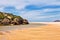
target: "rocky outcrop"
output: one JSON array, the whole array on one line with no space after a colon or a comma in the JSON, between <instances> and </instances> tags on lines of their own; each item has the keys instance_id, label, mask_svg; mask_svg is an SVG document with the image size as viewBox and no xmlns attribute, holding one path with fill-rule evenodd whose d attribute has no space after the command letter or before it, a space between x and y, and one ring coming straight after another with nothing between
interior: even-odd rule
<instances>
[{"instance_id":1,"label":"rocky outcrop","mask_svg":"<svg viewBox=\"0 0 60 40\"><path fill-rule=\"evenodd\" d=\"M28 21L29 20L23 19L23 24L29 24Z\"/></svg>"},{"instance_id":2,"label":"rocky outcrop","mask_svg":"<svg viewBox=\"0 0 60 40\"><path fill-rule=\"evenodd\" d=\"M12 25L10 24L14 25L18 25L25 24L29 24L28 21L28 20L22 18L22 17L14 15L13 14L0 12L0 24L7 25Z\"/></svg>"},{"instance_id":3,"label":"rocky outcrop","mask_svg":"<svg viewBox=\"0 0 60 40\"><path fill-rule=\"evenodd\" d=\"M13 22L11 23L15 23L15 25L23 24L23 19L18 18L14 18Z\"/></svg>"},{"instance_id":4,"label":"rocky outcrop","mask_svg":"<svg viewBox=\"0 0 60 40\"><path fill-rule=\"evenodd\" d=\"M60 22L60 20L56 20L53 22Z\"/></svg>"},{"instance_id":5,"label":"rocky outcrop","mask_svg":"<svg viewBox=\"0 0 60 40\"><path fill-rule=\"evenodd\" d=\"M9 25L11 21L7 18L4 18L1 23L4 25Z\"/></svg>"}]
</instances>

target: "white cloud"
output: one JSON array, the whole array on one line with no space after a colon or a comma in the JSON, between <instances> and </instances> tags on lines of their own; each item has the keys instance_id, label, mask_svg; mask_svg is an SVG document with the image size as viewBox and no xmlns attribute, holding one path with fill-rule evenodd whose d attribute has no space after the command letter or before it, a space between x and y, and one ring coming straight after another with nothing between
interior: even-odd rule
<instances>
[{"instance_id":1,"label":"white cloud","mask_svg":"<svg viewBox=\"0 0 60 40\"><path fill-rule=\"evenodd\" d=\"M51 8L47 8L39 11L46 13L47 12L59 11L60 11L60 8L50 9Z\"/></svg>"},{"instance_id":2,"label":"white cloud","mask_svg":"<svg viewBox=\"0 0 60 40\"><path fill-rule=\"evenodd\" d=\"M0 6L14 6L18 9L20 9L24 8L27 4L24 0L0 0Z\"/></svg>"},{"instance_id":3,"label":"white cloud","mask_svg":"<svg viewBox=\"0 0 60 40\"><path fill-rule=\"evenodd\" d=\"M55 15L45 16L41 16L39 15L48 14L46 12L59 11L60 9L60 8L50 9L47 8L42 10L37 10L29 11L25 10L25 7L28 5L35 5L40 7L48 5L60 5L60 1L58 0L0 0L0 11L1 11L5 10L3 8L7 6L13 6L17 9L15 10L19 10L18 11L22 17L30 20L34 20L46 18L50 18L53 17L58 16L60 15ZM21 10L23 11L20 11Z\"/></svg>"},{"instance_id":4,"label":"white cloud","mask_svg":"<svg viewBox=\"0 0 60 40\"><path fill-rule=\"evenodd\" d=\"M58 8L56 9L47 9L39 10L27 11L26 10L21 12L23 13L19 15L23 16L21 17L28 19L29 21L36 20L40 20L48 18L52 18L59 17L60 16L60 12L56 13L57 12L53 13L52 12L56 11L59 11L60 9ZM50 14L52 14L50 15L46 15L48 14L47 12L51 12L51 13L49 13ZM53 14L57 14L56 15L52 15Z\"/></svg>"},{"instance_id":5,"label":"white cloud","mask_svg":"<svg viewBox=\"0 0 60 40\"><path fill-rule=\"evenodd\" d=\"M0 0L0 6L11 6L9 5L14 6L18 9L24 9L24 7L31 4L34 5L42 6L47 5L60 5L60 1L52 0Z\"/></svg>"},{"instance_id":6,"label":"white cloud","mask_svg":"<svg viewBox=\"0 0 60 40\"><path fill-rule=\"evenodd\" d=\"M18 9L23 9L26 5L30 5L31 4L40 6L49 5L60 5L60 1L52 0L0 0L0 5L3 6L11 6L9 5L14 6Z\"/></svg>"},{"instance_id":7,"label":"white cloud","mask_svg":"<svg viewBox=\"0 0 60 40\"><path fill-rule=\"evenodd\" d=\"M37 11L25 11L21 14L20 15L25 18L32 19L34 18L32 17L35 17L42 14L40 13L42 12L35 10Z\"/></svg>"},{"instance_id":8,"label":"white cloud","mask_svg":"<svg viewBox=\"0 0 60 40\"><path fill-rule=\"evenodd\" d=\"M40 16L39 18L39 16L35 18L40 19L49 18L53 18L59 16L60 16L60 14L56 14L58 15L53 15L47 16L49 15L45 16Z\"/></svg>"},{"instance_id":9,"label":"white cloud","mask_svg":"<svg viewBox=\"0 0 60 40\"><path fill-rule=\"evenodd\" d=\"M25 0L30 4L40 6L51 5L60 5L60 1L58 0Z\"/></svg>"}]
</instances>

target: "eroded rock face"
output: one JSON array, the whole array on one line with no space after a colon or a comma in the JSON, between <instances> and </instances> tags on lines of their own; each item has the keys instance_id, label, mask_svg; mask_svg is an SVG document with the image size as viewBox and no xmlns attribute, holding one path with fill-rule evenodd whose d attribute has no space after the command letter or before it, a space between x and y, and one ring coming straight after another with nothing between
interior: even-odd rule
<instances>
[{"instance_id":1,"label":"eroded rock face","mask_svg":"<svg viewBox=\"0 0 60 40\"><path fill-rule=\"evenodd\" d=\"M1 23L1 20L0 22L1 24L6 25L11 25L9 24L16 25L25 24L29 24L28 20L24 19L15 18L14 20L10 20L9 18L4 18Z\"/></svg>"},{"instance_id":2,"label":"eroded rock face","mask_svg":"<svg viewBox=\"0 0 60 40\"><path fill-rule=\"evenodd\" d=\"M16 25L25 24L29 24L28 20L27 19L23 19L15 18L12 22L11 20L11 24Z\"/></svg>"},{"instance_id":3,"label":"eroded rock face","mask_svg":"<svg viewBox=\"0 0 60 40\"><path fill-rule=\"evenodd\" d=\"M11 21L7 18L5 18L2 20L2 24L7 25L9 25Z\"/></svg>"},{"instance_id":4,"label":"eroded rock face","mask_svg":"<svg viewBox=\"0 0 60 40\"><path fill-rule=\"evenodd\" d=\"M29 24L28 20L24 19L23 20L23 24Z\"/></svg>"},{"instance_id":5,"label":"eroded rock face","mask_svg":"<svg viewBox=\"0 0 60 40\"><path fill-rule=\"evenodd\" d=\"M17 18L16 18L12 21L14 21L16 25L22 24L23 23L23 19Z\"/></svg>"},{"instance_id":6,"label":"eroded rock face","mask_svg":"<svg viewBox=\"0 0 60 40\"><path fill-rule=\"evenodd\" d=\"M0 24L7 25L11 25L9 24L16 25L25 24L29 24L28 20L24 19L20 16L13 15L13 14L0 12Z\"/></svg>"},{"instance_id":7,"label":"eroded rock face","mask_svg":"<svg viewBox=\"0 0 60 40\"><path fill-rule=\"evenodd\" d=\"M0 19L0 24L2 24L2 19Z\"/></svg>"}]
</instances>

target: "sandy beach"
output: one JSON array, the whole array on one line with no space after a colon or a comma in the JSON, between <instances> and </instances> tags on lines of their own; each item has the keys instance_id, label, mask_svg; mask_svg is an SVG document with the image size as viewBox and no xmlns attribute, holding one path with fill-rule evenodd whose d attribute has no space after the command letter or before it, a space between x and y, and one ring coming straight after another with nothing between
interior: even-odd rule
<instances>
[{"instance_id":1,"label":"sandy beach","mask_svg":"<svg viewBox=\"0 0 60 40\"><path fill-rule=\"evenodd\" d=\"M33 27L24 29L18 30L20 29L13 30L1 31L0 32L0 40L60 40L60 24L58 23L52 23L54 24L50 23L47 23L47 25L40 26L38 27Z\"/></svg>"}]
</instances>

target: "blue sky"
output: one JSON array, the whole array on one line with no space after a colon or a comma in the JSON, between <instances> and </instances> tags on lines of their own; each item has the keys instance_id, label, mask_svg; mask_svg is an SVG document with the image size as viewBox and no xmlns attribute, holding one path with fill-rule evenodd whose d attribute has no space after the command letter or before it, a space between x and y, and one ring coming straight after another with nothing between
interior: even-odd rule
<instances>
[{"instance_id":1,"label":"blue sky","mask_svg":"<svg viewBox=\"0 0 60 40\"><path fill-rule=\"evenodd\" d=\"M55 20L60 20L60 0L0 0L0 11L5 12L13 13L13 14L21 16L26 19L27 19L31 22L51 22Z\"/></svg>"}]
</instances>

